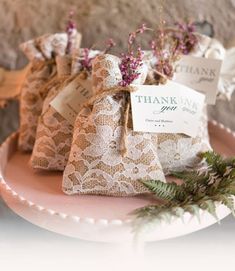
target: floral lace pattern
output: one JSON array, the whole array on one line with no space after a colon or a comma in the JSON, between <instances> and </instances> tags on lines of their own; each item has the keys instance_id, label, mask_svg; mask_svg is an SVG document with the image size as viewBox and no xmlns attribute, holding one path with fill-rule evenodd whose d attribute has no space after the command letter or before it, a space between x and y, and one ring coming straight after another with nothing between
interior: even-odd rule
<instances>
[{"instance_id":1,"label":"floral lace pattern","mask_svg":"<svg viewBox=\"0 0 235 271\"><path fill-rule=\"evenodd\" d=\"M67 56L60 57L56 57L57 63L58 76L63 76L62 78L58 78L53 84L54 85L49 86L50 90L44 102L42 114L39 120L37 131L36 140L31 159L31 163L34 168L44 169L49 170L56 170L63 171L67 163L71 146L72 137L73 131L73 126L62 116L52 107L50 106L50 102L58 95L61 90L73 80L74 80L75 76L79 75L80 69L75 70L75 67L73 67L73 73L70 77L68 73L69 71L71 74L71 63L77 62L77 54L71 58ZM65 74L68 77L64 77ZM80 66L75 66L78 68Z\"/></svg>"},{"instance_id":2,"label":"floral lace pattern","mask_svg":"<svg viewBox=\"0 0 235 271\"><path fill-rule=\"evenodd\" d=\"M173 171L180 171L184 170L188 168L192 168L197 166L201 160L199 154L205 151L211 150L211 145L210 147L209 139L207 123L207 111L205 105L201 120L198 135L194 138L187 136L183 134L159 134L158 141L159 142L158 149L158 153L159 157L163 170L166 175Z\"/></svg>"},{"instance_id":3,"label":"floral lace pattern","mask_svg":"<svg viewBox=\"0 0 235 271\"><path fill-rule=\"evenodd\" d=\"M41 112L43 101L47 94L47 90L42 87L53 77L55 68L54 64L47 65L46 62L40 63L35 63L33 62L28 73L27 72L26 78L22 86L20 102L20 129L19 140L18 144L20 150L25 151L32 151L35 140L38 118Z\"/></svg>"},{"instance_id":4,"label":"floral lace pattern","mask_svg":"<svg viewBox=\"0 0 235 271\"><path fill-rule=\"evenodd\" d=\"M179 171L197 166L201 160L199 156L200 153L211 149L208 132L207 121L208 122L206 104L202 114L198 135L194 138L192 138L183 134L171 134L165 133L159 134L158 139L159 144L158 147L158 152L159 158L164 172L167 176L171 171ZM198 42L194 50L189 54L196 57L211 57L214 52L219 50L218 45L214 40L208 37L203 35L197 34ZM146 56L146 61L150 62L149 66L151 67L152 58L147 58ZM151 74L151 69L150 67L149 71ZM151 77L150 73L149 77Z\"/></svg>"},{"instance_id":5,"label":"floral lace pattern","mask_svg":"<svg viewBox=\"0 0 235 271\"><path fill-rule=\"evenodd\" d=\"M35 140L38 119L42 111L43 102L49 90L49 87L43 87L47 84L50 84L50 81L53 80L56 73L56 69L55 64L51 61L54 55L64 55L67 44L67 34L63 33L57 34L47 34L25 43L21 45L21 48L31 62L31 68L27 74L22 86L20 108L20 125L19 148L23 151L32 151Z\"/></svg>"},{"instance_id":6,"label":"floral lace pattern","mask_svg":"<svg viewBox=\"0 0 235 271\"><path fill-rule=\"evenodd\" d=\"M48 104L59 94L61 87L61 85L65 85L65 80L66 82L70 79L67 78L67 81L64 77L59 79L57 79L54 83L44 103L45 103L42 114L39 119L38 127L37 128L36 139L31 158L31 164L33 168L43 169L50 170L63 170L67 162L68 156L70 150L72 135L72 131L73 127L52 107Z\"/></svg>"},{"instance_id":7,"label":"floral lace pattern","mask_svg":"<svg viewBox=\"0 0 235 271\"><path fill-rule=\"evenodd\" d=\"M66 33L57 33L55 34L46 34L37 38L36 41L38 47L46 59L51 59L53 58L53 54L61 56L65 55L66 45L67 47L68 38Z\"/></svg>"},{"instance_id":8,"label":"floral lace pattern","mask_svg":"<svg viewBox=\"0 0 235 271\"><path fill-rule=\"evenodd\" d=\"M35 168L50 170L63 170L66 164L71 145L72 133L73 128L66 119L63 118L54 108L50 106L50 102L57 96L63 87L69 83L72 79L68 73L68 68L71 73L71 57L70 60L70 69L69 66L69 58L66 54L66 56L60 57L57 58L57 70L59 71L58 76L54 81L47 85L48 90L48 94L45 99L43 106L42 113L39 119L36 136L36 139L31 158L31 165Z\"/></svg>"},{"instance_id":9,"label":"floral lace pattern","mask_svg":"<svg viewBox=\"0 0 235 271\"><path fill-rule=\"evenodd\" d=\"M149 192L138 180L141 179L157 179L165 181L157 153L158 139L156 134L146 133L134 132L129 121L128 127L127 140L128 151L126 156L122 157L120 153L120 142L123 129L123 115L125 101L122 95L116 96L108 96L96 101L91 109L86 108L81 111L76 119L75 124L72 145L67 166L66 166L63 177L63 191L68 194L93 194L117 196L130 196ZM92 73L94 90L101 92L107 89L118 85L122 78L121 77L119 67L119 59L111 55L100 55L94 60ZM142 74L141 79L143 83L147 74Z\"/></svg>"}]
</instances>

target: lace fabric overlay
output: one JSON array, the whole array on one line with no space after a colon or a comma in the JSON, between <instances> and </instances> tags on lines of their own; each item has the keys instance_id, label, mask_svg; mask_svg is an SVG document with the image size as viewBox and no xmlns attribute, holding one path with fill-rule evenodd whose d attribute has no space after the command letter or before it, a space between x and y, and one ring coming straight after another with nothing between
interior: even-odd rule
<instances>
[{"instance_id":1,"label":"lace fabric overlay","mask_svg":"<svg viewBox=\"0 0 235 271\"><path fill-rule=\"evenodd\" d=\"M18 145L20 150L25 151L32 151L35 140L36 131L37 127L38 119L42 109L43 100L47 94L47 89L42 87L51 80L55 73L55 64L48 64L45 62L40 63L33 61L29 70L27 74L21 90L20 105L20 131Z\"/></svg>"},{"instance_id":2,"label":"lace fabric overlay","mask_svg":"<svg viewBox=\"0 0 235 271\"><path fill-rule=\"evenodd\" d=\"M68 194L93 194L115 196L131 196L148 192L145 186L143 186L139 180L156 179L165 181L164 175L157 155L158 139L157 134L134 132L131 126L131 120L128 125L127 138L127 156L121 157L120 150L121 137L123 130L123 119L125 100L122 95L108 96L96 101L91 108L84 108L79 114L75 122L73 138L68 164L65 169L63 177L63 191ZM93 61L93 84L95 92L100 92L112 87L117 86L121 79L119 67L119 58L109 55L100 55ZM142 74L140 83L144 82L146 75Z\"/></svg>"},{"instance_id":3,"label":"lace fabric overlay","mask_svg":"<svg viewBox=\"0 0 235 271\"><path fill-rule=\"evenodd\" d=\"M66 52L67 40L67 33L57 33L55 34L47 34L22 44L21 48L31 62L31 68L27 74L22 87L20 105L20 124L19 149L23 151L32 151L34 145L38 120L39 117L42 111L43 102L50 88L46 85L50 85L50 81L54 82L55 76L57 72L56 70L56 66L53 62L55 56L64 56ZM80 39L74 40L80 44ZM77 34L81 39L81 36L78 32Z\"/></svg>"},{"instance_id":4,"label":"lace fabric overlay","mask_svg":"<svg viewBox=\"0 0 235 271\"><path fill-rule=\"evenodd\" d=\"M166 175L173 171L180 171L198 166L201 160L200 153L211 150L211 147L209 141L208 129L207 124L208 122L206 105L205 105L200 122L200 126L198 131L198 135L194 138L188 136L183 134L169 134L163 133L158 135L158 153L159 157L163 170Z\"/></svg>"},{"instance_id":5,"label":"lace fabric overlay","mask_svg":"<svg viewBox=\"0 0 235 271\"><path fill-rule=\"evenodd\" d=\"M49 93L44 102L42 114L39 119L36 136L36 139L31 158L31 164L33 168L43 169L48 170L64 170L65 165L66 165L70 149L72 137L72 132L73 128L66 119L63 118L54 108L50 106L50 102L59 94L62 85L64 86L70 82L69 78L58 78L53 84L52 88L50 89Z\"/></svg>"},{"instance_id":6,"label":"lace fabric overlay","mask_svg":"<svg viewBox=\"0 0 235 271\"><path fill-rule=\"evenodd\" d=\"M36 41L38 47L46 59L52 59L54 54L58 56L62 56L65 55L65 52L68 40L68 37L66 33L57 33L55 34L46 34L37 38Z\"/></svg>"},{"instance_id":7,"label":"lace fabric overlay","mask_svg":"<svg viewBox=\"0 0 235 271\"><path fill-rule=\"evenodd\" d=\"M47 95L43 104L42 114L40 116L37 128L36 139L31 158L31 164L33 168L43 169L48 170L64 170L65 165L66 165L70 149L72 137L72 132L73 128L66 119L59 114L54 108L50 106L50 102L54 99L65 86L70 83L74 79L68 73L68 68L71 73L71 58L67 56L57 58L58 71L60 71L60 75L52 83L47 86L48 90L48 95ZM69 67L69 61L70 63L70 70Z\"/></svg>"},{"instance_id":8,"label":"lace fabric overlay","mask_svg":"<svg viewBox=\"0 0 235 271\"><path fill-rule=\"evenodd\" d=\"M76 70L75 65L71 70L71 65L77 61L77 54L69 60L68 56L57 57L58 69L58 74L63 75L67 75L67 78L63 77L54 82L53 86L49 86L50 90L44 102L43 107L43 111L41 116L39 120L37 131L36 140L31 159L31 163L34 168L49 170L56 170L63 171L67 163L70 150L73 132L73 126L62 116L52 107L50 106L50 102L57 96L62 89L76 78L79 74L81 70L78 65ZM68 71L72 72L73 74L69 76ZM91 54L94 54L93 50L91 50Z\"/></svg>"},{"instance_id":9,"label":"lace fabric overlay","mask_svg":"<svg viewBox=\"0 0 235 271\"><path fill-rule=\"evenodd\" d=\"M200 122L200 126L198 131L198 135L194 138L188 136L183 134L177 134L163 133L159 134L158 139L158 153L159 157L163 170L166 175L173 171L181 171L190 168L198 166L201 160L200 153L206 151L211 150L209 139L207 123L208 122L207 111L206 105L205 104ZM203 35L197 34L198 44L191 53L192 56L199 57L206 57L222 58L223 50L215 40ZM146 56L146 61L148 61L150 67L148 76L152 79L151 68L154 64L153 60L150 56L149 60ZM219 52L220 57L218 55Z\"/></svg>"}]
</instances>

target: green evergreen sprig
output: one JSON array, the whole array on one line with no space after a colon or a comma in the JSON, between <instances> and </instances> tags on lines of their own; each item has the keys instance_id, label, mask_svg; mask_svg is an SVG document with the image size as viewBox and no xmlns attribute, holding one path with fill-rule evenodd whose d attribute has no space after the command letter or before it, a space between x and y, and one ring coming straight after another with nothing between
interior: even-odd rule
<instances>
[{"instance_id":1,"label":"green evergreen sprig","mask_svg":"<svg viewBox=\"0 0 235 271\"><path fill-rule=\"evenodd\" d=\"M189 213L194 216L200 221L200 210L206 211L212 215L217 220L216 208L217 204L224 204L235 215L234 197L235 195L235 158L224 158L214 152L207 152L202 154L202 158L205 160L206 164L205 168L199 171L193 171L173 172L171 175L184 181L180 186L175 183L164 183L157 180L141 181L153 194L156 198L162 200L159 205L159 201L154 205L150 205L136 210L131 214L135 216L133 223L134 231L138 232L144 228L163 222L170 222L176 218L183 218L184 213Z\"/></svg>"}]
</instances>

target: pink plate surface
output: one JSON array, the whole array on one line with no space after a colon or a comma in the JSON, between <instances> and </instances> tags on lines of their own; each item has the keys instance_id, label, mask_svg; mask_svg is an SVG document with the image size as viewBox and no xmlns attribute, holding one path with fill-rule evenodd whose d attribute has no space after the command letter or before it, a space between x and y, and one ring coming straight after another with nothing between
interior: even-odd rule
<instances>
[{"instance_id":1,"label":"pink plate surface","mask_svg":"<svg viewBox=\"0 0 235 271\"><path fill-rule=\"evenodd\" d=\"M96 219L101 218L101 213L103 218L110 219L125 219L128 213L135 208L143 206L151 202L145 197L133 197L129 198L117 197L119 198L111 197L105 197L89 195L76 195L70 196L66 195L61 191L62 173L60 172L44 172L34 171L29 164L30 155L23 155L19 152L17 150L11 158L6 168L5 177L9 186L21 195L36 204L42 205L46 208L50 209L71 215L77 215L81 217L92 217Z\"/></svg>"},{"instance_id":2,"label":"pink plate surface","mask_svg":"<svg viewBox=\"0 0 235 271\"><path fill-rule=\"evenodd\" d=\"M104 241L110 241L130 240L131 230L128 220L131 218L128 215L131 211L137 208L148 204L152 201L151 197L142 196L126 198L121 197L117 198L113 197L93 196L84 195L80 196L66 196L61 190L62 173L54 172L46 172L34 171L29 164L30 155L18 152L16 147L17 137L17 133L9 138L1 147L0 152L0 178L2 174L2 195L9 207L21 216L35 224L47 229L64 234L89 240ZM226 156L230 156L235 155L235 139L234 135L231 131L213 122L209 124L209 128L212 146L218 152ZM216 222L209 219L203 223L192 226L182 225L178 232L175 232L173 226L168 227L169 232L158 236L149 237L148 240L157 240L182 235L208 226ZM220 219L229 214L228 210L221 209ZM108 227L112 228L108 234Z\"/></svg>"}]
</instances>

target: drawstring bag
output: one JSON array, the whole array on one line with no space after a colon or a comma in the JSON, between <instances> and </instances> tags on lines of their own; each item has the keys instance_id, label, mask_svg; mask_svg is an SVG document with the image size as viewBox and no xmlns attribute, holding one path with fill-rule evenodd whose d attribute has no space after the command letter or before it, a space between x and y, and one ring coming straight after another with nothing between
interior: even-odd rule
<instances>
[{"instance_id":1,"label":"drawstring bag","mask_svg":"<svg viewBox=\"0 0 235 271\"><path fill-rule=\"evenodd\" d=\"M35 144L31 159L31 164L33 168L48 170L56 170L63 171L67 163L71 145L73 130L72 124L59 113L50 104L55 97L67 86L74 83L73 87L76 87L76 81L79 79L83 81L90 80L90 76L88 73L84 74L79 64L82 59L82 48L72 57L72 59L65 56L57 58L58 72L58 79L50 86L51 88L44 102L42 115L40 116L37 131ZM91 50L89 57L93 57L99 52Z\"/></svg>"},{"instance_id":2,"label":"drawstring bag","mask_svg":"<svg viewBox=\"0 0 235 271\"><path fill-rule=\"evenodd\" d=\"M80 111L75 122L73 137L69 159L63 174L63 191L67 194L92 194L114 196L132 196L149 192L148 189L138 180L145 180L154 179L165 181L164 175L157 155L158 139L157 134L136 132L133 131L130 109L130 92L135 90L131 86L123 87L119 85L122 80L122 75L119 66L121 61L118 57L108 54L104 54L95 58L92 64L92 73L93 91L96 95L91 98L86 107ZM134 84L143 84L146 78L147 70L144 65L139 69L140 76L132 82Z\"/></svg>"},{"instance_id":3,"label":"drawstring bag","mask_svg":"<svg viewBox=\"0 0 235 271\"><path fill-rule=\"evenodd\" d=\"M36 39L28 41L20 46L22 50L26 55L30 62L30 67L27 74L25 79L22 85L20 103L20 120L19 149L23 151L32 151L35 139L36 130L37 126L38 118L41 112L42 106L43 101L47 93L42 92L42 86L46 84L52 78L56 75L56 69L55 64L54 57L52 53L52 46L53 38L55 38L55 35L50 35L48 34ZM55 44L60 44L57 52L62 54L66 47L66 34L57 34Z\"/></svg>"},{"instance_id":4,"label":"drawstring bag","mask_svg":"<svg viewBox=\"0 0 235 271\"><path fill-rule=\"evenodd\" d=\"M68 41L67 33L59 33L57 34L47 34L34 40L31 40L21 45L21 49L26 55L30 61L30 67L22 86L20 102L20 130L18 146L20 150L28 152L32 151L35 140L36 131L38 122L38 118L41 114L43 102L47 94L48 88L45 87L50 81L55 79L57 71L56 72L55 56L62 56L65 54ZM78 32L76 35L76 50L81 40L81 36Z\"/></svg>"},{"instance_id":5,"label":"drawstring bag","mask_svg":"<svg viewBox=\"0 0 235 271\"><path fill-rule=\"evenodd\" d=\"M158 153L159 157L163 170L166 175L170 174L173 171L181 171L187 169L194 168L200 166L201 158L200 153L211 150L209 139L208 128L208 122L207 107L205 103L201 118L197 136L193 138L188 136L184 134L180 134L160 133L158 136ZM224 55L224 50L219 43L215 40L203 35L197 34L198 42L194 48L190 53L191 56L199 57L212 58L223 59ZM223 96L221 91L219 88L218 93L218 97Z\"/></svg>"}]
</instances>

